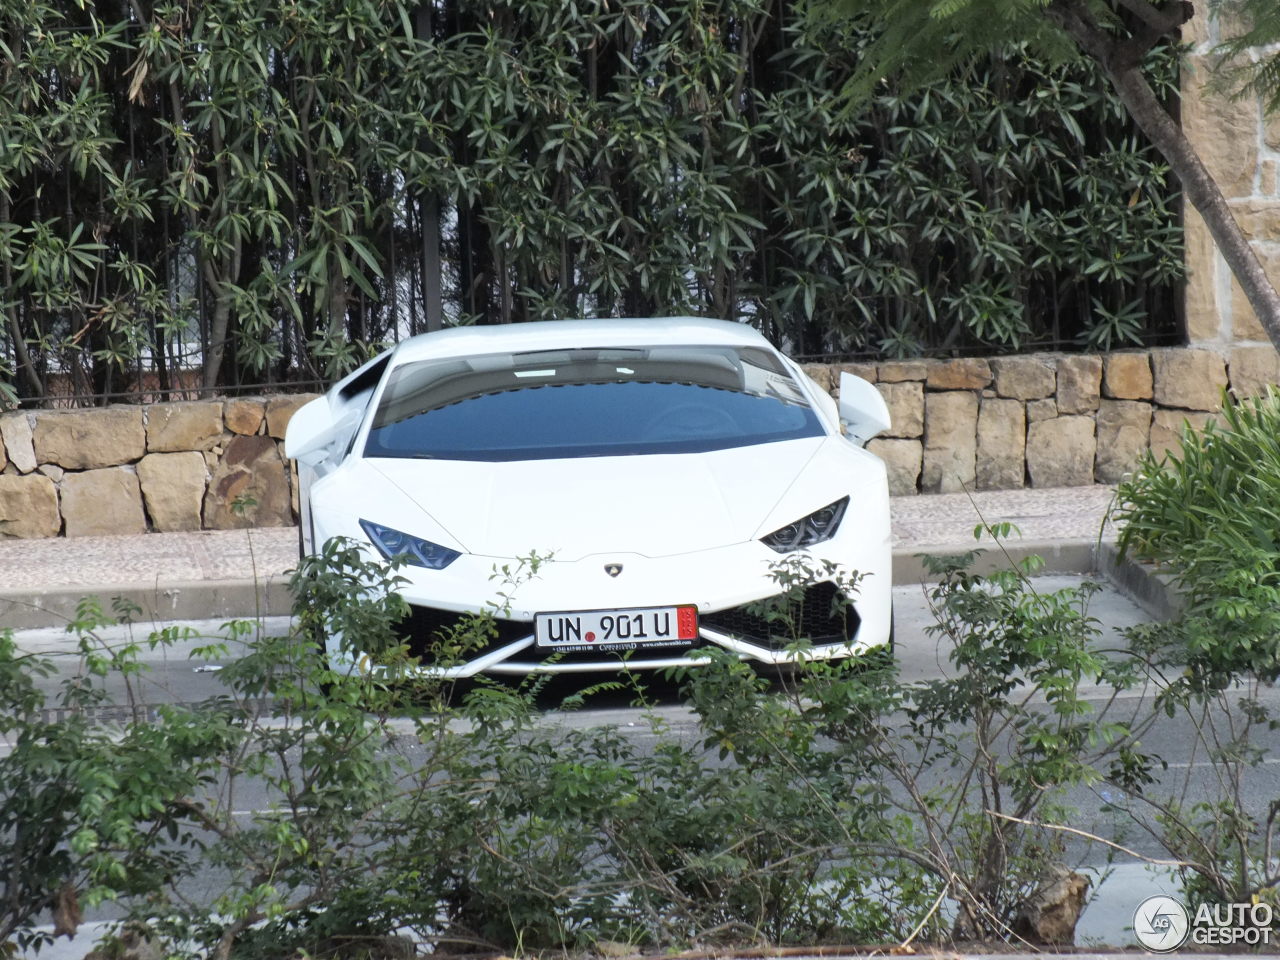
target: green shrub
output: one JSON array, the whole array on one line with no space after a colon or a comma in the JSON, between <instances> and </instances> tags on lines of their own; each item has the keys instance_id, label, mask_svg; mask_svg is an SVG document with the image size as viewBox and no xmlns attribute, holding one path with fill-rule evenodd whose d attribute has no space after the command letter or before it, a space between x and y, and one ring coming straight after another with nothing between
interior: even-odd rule
<instances>
[{"instance_id":1,"label":"green shrub","mask_svg":"<svg viewBox=\"0 0 1280 960\"><path fill-rule=\"evenodd\" d=\"M199 842L189 820L173 803L201 787L208 757L220 754L234 739L222 723L190 723L180 710L148 706L140 691L140 642L127 641L113 648L103 643L95 631L111 622L95 601L84 601L68 629L77 636L71 656L80 668L54 685L55 659L22 652L8 629L0 632L0 735L8 749L0 754L0 876L5 877L5 896L0 899L0 956L11 940L24 949L49 943L52 938L36 926L52 907L56 929L74 932L82 910L119 897L145 900L160 893L172 876L184 873ZM180 637L176 629L151 641L164 644Z\"/></svg>"},{"instance_id":2,"label":"green shrub","mask_svg":"<svg viewBox=\"0 0 1280 960\"><path fill-rule=\"evenodd\" d=\"M823 872L834 877L834 863L850 864L859 878L880 877L876 896L862 898L863 937L948 939L947 927L930 905L949 897L957 905L949 936L959 939L1009 939L1018 910L1055 862L1064 857L1063 834L1052 827L1070 819L1063 797L1069 788L1101 782L1121 757L1142 768L1146 761L1125 751L1128 726L1093 710L1080 687L1087 682L1121 690L1132 675L1103 651L1097 623L1087 613L1093 585L1042 593L1028 577L1032 564L983 576L971 572L975 552L955 558L926 558L930 573L940 579L927 593L937 622L931 631L952 668L942 680L903 684L892 661L810 662L795 673L788 696L746 698L725 680L743 668L691 672L686 683L712 744L719 744L760 780L787 775L775 788L807 799L811 815L838 826Z\"/></svg>"},{"instance_id":3,"label":"green shrub","mask_svg":"<svg viewBox=\"0 0 1280 960\"><path fill-rule=\"evenodd\" d=\"M28 910L5 919L4 936L30 940L37 912L49 898L119 901L128 921L146 926L176 956L204 957L359 956L403 932L442 949L463 944L508 952L581 949L609 941L650 948L729 942L796 944L1010 937L1018 908L1067 847L1057 826L1071 821L1064 791L1110 781L1142 797L1154 764L1134 742L1144 717L1122 724L1090 706L1083 683L1120 691L1138 675L1119 653L1106 652L1087 606L1093 587L1043 593L1028 576L1034 566L987 575L972 573L973 554L929 563L939 582L928 591L939 649L951 666L942 679L907 685L889 658L803 663L779 686L727 653L682 675L696 730L672 729L662 708L648 709L640 731L545 716L537 702L538 681L513 688L479 681L460 698L444 681L412 673L397 631L396 571L337 541L297 573L297 626L280 638L235 621L196 654L223 659L246 647L221 673L228 693L205 704L156 706L143 722L94 728L88 707L108 701L103 682L136 678L138 645L107 651L93 632L105 620L88 607L78 626L86 672L63 691L64 719L42 717L41 664L0 637L0 675L12 752L0 759L0 822L9 834L40 824L40 846L13 845L31 863ZM1223 879L1241 817L1226 818L1223 807L1162 805L1170 847L1198 835ZM792 593L835 571L788 561L777 568L784 593L761 612L797 651ZM317 642L336 630L345 646L377 654L364 670L335 670ZM508 592L529 570L520 564L498 574ZM467 637L458 633L440 645L445 657L465 651ZM465 632L474 642L492 628L482 615ZM637 678L606 681L644 699ZM147 638L158 647L182 638L171 630Z\"/></svg>"},{"instance_id":4,"label":"green shrub","mask_svg":"<svg viewBox=\"0 0 1280 960\"><path fill-rule=\"evenodd\" d=\"M432 282L443 285L443 319L455 323L688 313L749 320L802 354L853 351L899 356L924 350L1025 349L1046 341L1106 348L1169 332L1183 270L1177 189L1093 64L1039 62L1017 47L994 50L988 61L908 96L885 84L865 111L851 112L840 92L870 39L863 30L811 21L794 0L564 2L485 0L463 3L207 0L195 7L166 0L141 7L37 0L0 11L3 35L17 38L0 76L0 279L7 322L0 326L0 396L127 390L142 372L156 372L163 390L202 362L205 386L259 383L268 378L324 379L360 363L369 345L425 329ZM1177 50L1154 55L1147 74L1164 98L1177 98Z\"/></svg>"},{"instance_id":5,"label":"green shrub","mask_svg":"<svg viewBox=\"0 0 1280 960\"><path fill-rule=\"evenodd\" d=\"M1175 579L1184 607L1175 626L1161 632L1166 641L1176 641L1179 657L1199 683L1214 688L1243 675L1270 682L1280 676L1280 394L1272 387L1265 396L1234 403L1225 400L1220 425L1210 422L1201 432L1184 426L1179 449L1162 457L1146 454L1132 477L1118 487L1116 519L1121 526L1119 545L1122 554L1153 562Z\"/></svg>"},{"instance_id":6,"label":"green shrub","mask_svg":"<svg viewBox=\"0 0 1280 960\"><path fill-rule=\"evenodd\" d=\"M1128 813L1165 844L1191 904L1262 901L1279 908L1274 843L1280 803L1258 799L1255 786L1280 730L1268 690L1280 676L1280 392L1272 388L1263 396L1232 403L1225 395L1221 420L1196 430L1184 425L1178 448L1161 458L1148 454L1117 492L1121 553L1153 563L1171 577L1182 604L1174 618L1129 631L1130 644L1143 662L1156 695L1154 708L1182 723L1191 752L1213 766L1207 788L1193 788L1189 780L1171 776L1143 789L1131 789Z\"/></svg>"}]
</instances>

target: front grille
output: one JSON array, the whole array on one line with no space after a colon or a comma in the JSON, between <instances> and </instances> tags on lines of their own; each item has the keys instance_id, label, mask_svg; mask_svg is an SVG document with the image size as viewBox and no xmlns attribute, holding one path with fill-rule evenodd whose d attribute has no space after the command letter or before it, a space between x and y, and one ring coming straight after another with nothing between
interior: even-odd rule
<instances>
[{"instance_id":1,"label":"front grille","mask_svg":"<svg viewBox=\"0 0 1280 960\"><path fill-rule=\"evenodd\" d=\"M857 633L860 621L856 610L833 583L823 582L798 591L789 600L784 595L702 615L700 625L773 650L780 650L799 640L806 640L815 645L846 643ZM776 612L775 617L765 617L765 611Z\"/></svg>"},{"instance_id":2,"label":"front grille","mask_svg":"<svg viewBox=\"0 0 1280 960\"><path fill-rule=\"evenodd\" d=\"M470 623L473 615L410 604L410 613L402 619L397 629L397 634L405 638L411 655L428 664L435 660L439 642L457 637L460 630ZM533 622L495 618L491 621L497 632L496 637L482 632L483 642L477 647L473 640L468 642L462 658L469 660L531 635L533 631Z\"/></svg>"}]
</instances>

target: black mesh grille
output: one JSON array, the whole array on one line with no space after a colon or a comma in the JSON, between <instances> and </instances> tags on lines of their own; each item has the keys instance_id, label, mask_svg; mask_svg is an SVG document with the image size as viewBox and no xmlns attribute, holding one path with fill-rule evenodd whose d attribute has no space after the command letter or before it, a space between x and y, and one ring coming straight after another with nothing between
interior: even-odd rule
<instances>
[{"instance_id":1,"label":"black mesh grille","mask_svg":"<svg viewBox=\"0 0 1280 960\"><path fill-rule=\"evenodd\" d=\"M833 583L825 582L807 588L787 606L769 607L787 615L774 622L765 619L756 608L773 601L761 601L702 615L699 620L701 625L774 650L782 649L800 638L817 645L844 643L856 635L860 622L857 612Z\"/></svg>"},{"instance_id":2,"label":"black mesh grille","mask_svg":"<svg viewBox=\"0 0 1280 960\"><path fill-rule=\"evenodd\" d=\"M433 658L433 645L441 634L447 635L472 615L410 604L410 613L400 622L399 633L406 639L411 654L429 663ZM498 634L479 649L469 648L466 658L470 659L531 635L533 631L533 622L495 618L493 622Z\"/></svg>"}]
</instances>

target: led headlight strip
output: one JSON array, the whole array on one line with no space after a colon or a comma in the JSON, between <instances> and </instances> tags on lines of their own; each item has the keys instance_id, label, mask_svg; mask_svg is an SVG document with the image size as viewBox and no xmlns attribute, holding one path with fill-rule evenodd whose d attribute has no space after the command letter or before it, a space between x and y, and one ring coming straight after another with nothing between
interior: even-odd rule
<instances>
[{"instance_id":1,"label":"led headlight strip","mask_svg":"<svg viewBox=\"0 0 1280 960\"><path fill-rule=\"evenodd\" d=\"M828 505L761 538L762 542L778 553L789 553L799 549L807 548L832 538L837 530L849 503L849 497L847 496Z\"/></svg>"},{"instance_id":2,"label":"led headlight strip","mask_svg":"<svg viewBox=\"0 0 1280 960\"><path fill-rule=\"evenodd\" d=\"M424 539L361 518L360 524L372 542L387 560L399 558L409 564L435 570L444 569L460 556L459 552Z\"/></svg>"}]
</instances>

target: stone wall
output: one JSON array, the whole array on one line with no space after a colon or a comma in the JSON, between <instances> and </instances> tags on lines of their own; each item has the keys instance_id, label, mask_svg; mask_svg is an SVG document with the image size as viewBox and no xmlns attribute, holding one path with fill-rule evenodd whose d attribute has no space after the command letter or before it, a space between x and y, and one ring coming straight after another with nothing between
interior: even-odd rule
<instances>
[{"instance_id":1,"label":"stone wall","mask_svg":"<svg viewBox=\"0 0 1280 960\"><path fill-rule=\"evenodd\" d=\"M872 440L868 448L887 462L894 495L1012 488L1072 486L1118 482L1146 449L1159 453L1175 445L1184 420L1198 427L1213 419L1224 387L1240 398L1256 395L1280 380L1280 360L1269 346L1237 349L1226 358L1214 349L1168 348L1116 352L1103 355L1032 355L994 359L923 360L843 365L807 364L808 374L835 394L842 369L874 382L889 406L893 425L888 435Z\"/></svg>"},{"instance_id":2,"label":"stone wall","mask_svg":"<svg viewBox=\"0 0 1280 960\"><path fill-rule=\"evenodd\" d=\"M1239 345L1227 354L1209 348L1166 348L1095 355L1044 354L990 359L917 360L845 365L811 364L805 370L835 395L842 369L872 381L885 399L894 421L890 433L868 444L889 466L891 492L896 495L979 489L1070 486L1118 482L1144 450L1162 451L1174 445L1184 420L1200 427L1214 417L1224 387L1238 397L1253 396L1280 380L1280 359L1270 345ZM73 536L291 525L297 516L296 481L283 456L282 439L291 414L314 395L107 407L91 410L15 412L0 416L0 537Z\"/></svg>"},{"instance_id":3,"label":"stone wall","mask_svg":"<svg viewBox=\"0 0 1280 960\"><path fill-rule=\"evenodd\" d=\"M282 438L291 413L315 395L117 406L77 411L19 411L0 416L0 537L78 536L290 525L296 522L297 504L296 481L283 455Z\"/></svg>"}]
</instances>

